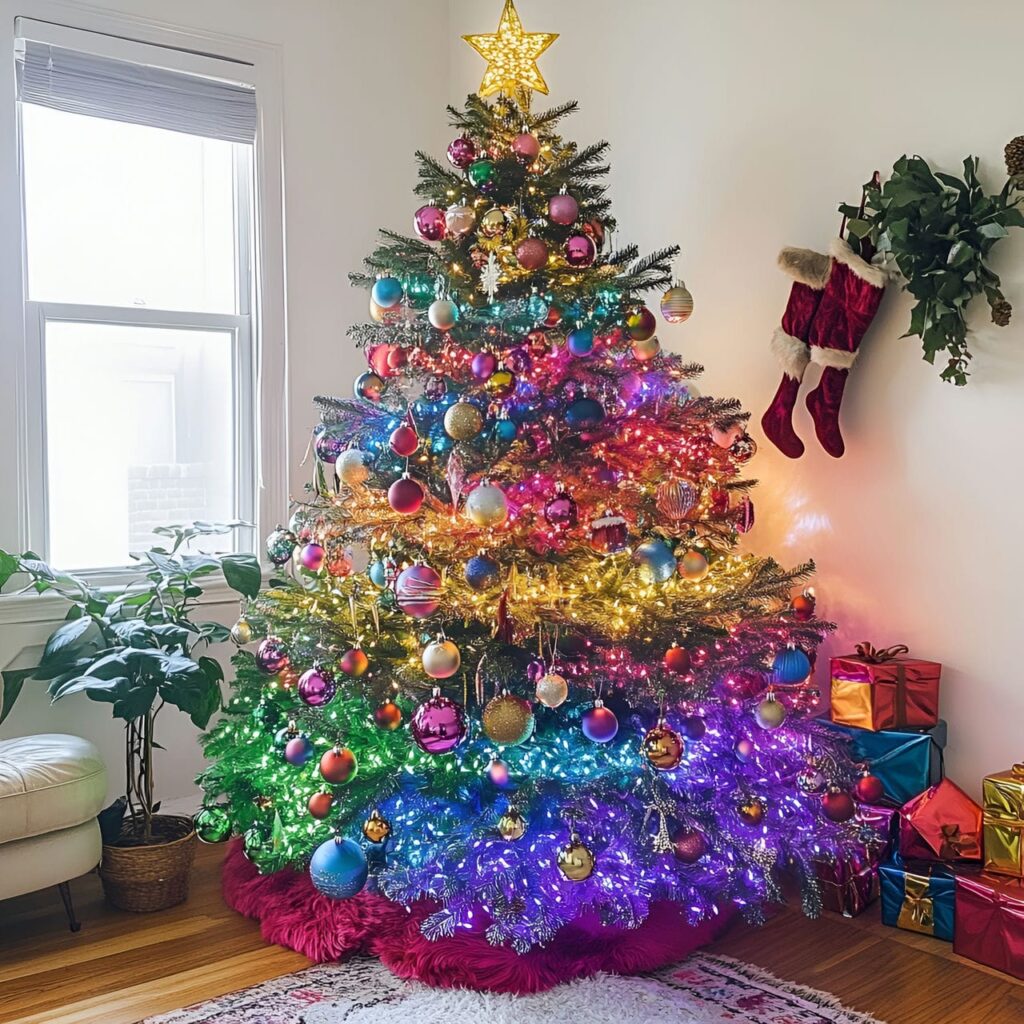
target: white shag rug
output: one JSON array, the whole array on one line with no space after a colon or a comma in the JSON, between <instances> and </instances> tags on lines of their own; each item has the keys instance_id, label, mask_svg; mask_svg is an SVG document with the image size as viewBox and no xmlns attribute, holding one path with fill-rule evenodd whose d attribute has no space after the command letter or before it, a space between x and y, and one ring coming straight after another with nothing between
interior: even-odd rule
<instances>
[{"instance_id":1,"label":"white shag rug","mask_svg":"<svg viewBox=\"0 0 1024 1024\"><path fill-rule=\"evenodd\" d=\"M321 965L178 1011L146 1019L145 1024L560 1024L571 1021L598 1024L885 1024L879 1019L845 1007L830 994L785 982L747 963L705 953L696 953L680 964L643 976L602 975L575 981L541 994L520 997L459 990L437 989L397 979L375 959L358 959L339 964Z\"/></svg>"}]
</instances>

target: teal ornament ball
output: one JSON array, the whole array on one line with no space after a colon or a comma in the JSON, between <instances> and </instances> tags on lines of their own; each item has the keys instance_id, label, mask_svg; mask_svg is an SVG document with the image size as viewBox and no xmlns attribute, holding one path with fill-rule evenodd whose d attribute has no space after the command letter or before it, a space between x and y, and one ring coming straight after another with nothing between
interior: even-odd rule
<instances>
[{"instance_id":1,"label":"teal ornament ball","mask_svg":"<svg viewBox=\"0 0 1024 1024\"><path fill-rule=\"evenodd\" d=\"M368 566L367 573L371 582L377 587L382 588L386 585L386 568L382 560L377 560Z\"/></svg>"},{"instance_id":2,"label":"teal ornament ball","mask_svg":"<svg viewBox=\"0 0 1024 1024\"><path fill-rule=\"evenodd\" d=\"M493 429L494 436L497 440L505 443L509 443L515 440L518 431L516 423L512 420L506 417L500 417L494 422Z\"/></svg>"},{"instance_id":3,"label":"teal ornament ball","mask_svg":"<svg viewBox=\"0 0 1024 1024\"><path fill-rule=\"evenodd\" d=\"M324 895L332 899L348 899L362 891L368 876L368 864L362 848L350 838L335 837L324 842L314 851L310 864L310 878L315 888Z\"/></svg>"},{"instance_id":4,"label":"teal ornament ball","mask_svg":"<svg viewBox=\"0 0 1024 1024\"><path fill-rule=\"evenodd\" d=\"M279 566L284 564L291 558L297 543L297 539L291 531L279 526L270 533L266 540L266 549L268 557L273 564Z\"/></svg>"},{"instance_id":5,"label":"teal ornament ball","mask_svg":"<svg viewBox=\"0 0 1024 1024\"><path fill-rule=\"evenodd\" d=\"M577 430L591 430L600 425L605 416L605 410L599 401L593 398L585 396L577 399L568 406L565 413L565 422L570 429Z\"/></svg>"},{"instance_id":6,"label":"teal ornament ball","mask_svg":"<svg viewBox=\"0 0 1024 1024\"><path fill-rule=\"evenodd\" d=\"M811 663L805 652L792 645L776 653L772 666L772 676L774 682L784 685L799 683L806 679L811 674Z\"/></svg>"},{"instance_id":7,"label":"teal ornament ball","mask_svg":"<svg viewBox=\"0 0 1024 1024\"><path fill-rule=\"evenodd\" d=\"M403 290L401 282L397 278L391 277L381 277L374 283L371 294L373 301L379 306L386 309L395 306L401 299Z\"/></svg>"},{"instance_id":8,"label":"teal ornament ball","mask_svg":"<svg viewBox=\"0 0 1024 1024\"><path fill-rule=\"evenodd\" d=\"M202 808L194 817L193 823L199 840L205 843L212 844L223 842L231 835L231 824L228 814L223 807L214 805Z\"/></svg>"},{"instance_id":9,"label":"teal ornament ball","mask_svg":"<svg viewBox=\"0 0 1024 1024\"><path fill-rule=\"evenodd\" d=\"M632 556L634 562L639 565L641 578L647 583L663 583L672 578L676 570L676 560L671 548L661 538L653 538L638 545Z\"/></svg>"},{"instance_id":10,"label":"teal ornament ball","mask_svg":"<svg viewBox=\"0 0 1024 1024\"><path fill-rule=\"evenodd\" d=\"M412 308L421 310L427 308L433 301L435 297L435 279L429 275L423 274L412 274L406 280L405 285L407 300Z\"/></svg>"},{"instance_id":11,"label":"teal ornament ball","mask_svg":"<svg viewBox=\"0 0 1024 1024\"><path fill-rule=\"evenodd\" d=\"M536 323L540 323L547 318L550 307L549 303L538 293L533 293L527 301L527 312L530 318Z\"/></svg>"},{"instance_id":12,"label":"teal ornament ball","mask_svg":"<svg viewBox=\"0 0 1024 1024\"><path fill-rule=\"evenodd\" d=\"M467 172L470 183L475 186L479 187L488 183L493 179L495 172L495 166L493 162L489 160L478 160L469 165Z\"/></svg>"},{"instance_id":13,"label":"teal ornament ball","mask_svg":"<svg viewBox=\"0 0 1024 1024\"><path fill-rule=\"evenodd\" d=\"M592 352L594 344L594 332L588 328L577 328L570 332L567 339L567 346L570 352L574 355L580 357L588 355Z\"/></svg>"}]
</instances>

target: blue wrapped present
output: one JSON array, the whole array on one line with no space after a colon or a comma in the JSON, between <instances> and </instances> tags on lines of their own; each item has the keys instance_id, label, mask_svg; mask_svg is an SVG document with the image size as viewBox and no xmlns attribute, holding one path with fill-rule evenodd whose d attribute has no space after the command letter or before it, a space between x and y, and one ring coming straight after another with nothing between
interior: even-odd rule
<instances>
[{"instance_id":1,"label":"blue wrapped present","mask_svg":"<svg viewBox=\"0 0 1024 1024\"><path fill-rule=\"evenodd\" d=\"M821 722L833 733L849 741L849 754L854 761L868 764L872 773L882 781L884 789L883 802L900 807L943 778L943 753L947 740L947 723L941 720L929 730L885 731L871 731L829 722Z\"/></svg>"},{"instance_id":2,"label":"blue wrapped present","mask_svg":"<svg viewBox=\"0 0 1024 1024\"><path fill-rule=\"evenodd\" d=\"M954 941L954 908L955 874L948 866L936 862L904 861L897 856L879 867L883 924L933 936L948 941Z\"/></svg>"}]
</instances>

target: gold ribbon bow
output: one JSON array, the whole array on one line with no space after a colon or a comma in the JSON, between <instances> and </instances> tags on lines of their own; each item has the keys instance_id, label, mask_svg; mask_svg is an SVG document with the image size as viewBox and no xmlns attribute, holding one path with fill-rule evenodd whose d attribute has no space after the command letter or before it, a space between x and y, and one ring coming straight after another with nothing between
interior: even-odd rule
<instances>
[{"instance_id":1,"label":"gold ribbon bow","mask_svg":"<svg viewBox=\"0 0 1024 1024\"><path fill-rule=\"evenodd\" d=\"M904 644L898 644L885 648L877 649L870 643L865 641L855 645L857 655L865 662L876 664L891 660L901 655L909 653L909 647Z\"/></svg>"},{"instance_id":2,"label":"gold ribbon bow","mask_svg":"<svg viewBox=\"0 0 1024 1024\"><path fill-rule=\"evenodd\" d=\"M930 883L929 877L906 872L905 877L905 892L898 919L897 926L904 929L934 936L934 911L932 898L927 895Z\"/></svg>"},{"instance_id":3,"label":"gold ribbon bow","mask_svg":"<svg viewBox=\"0 0 1024 1024\"><path fill-rule=\"evenodd\" d=\"M962 834L959 824L945 824L940 827L941 837L939 856L944 859L951 859L961 856L964 848L968 841Z\"/></svg>"}]
</instances>

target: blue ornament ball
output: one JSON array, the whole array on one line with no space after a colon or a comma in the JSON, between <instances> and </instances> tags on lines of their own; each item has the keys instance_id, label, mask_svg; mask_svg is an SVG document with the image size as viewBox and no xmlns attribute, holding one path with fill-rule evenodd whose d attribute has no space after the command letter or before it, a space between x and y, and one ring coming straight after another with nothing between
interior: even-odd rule
<instances>
[{"instance_id":1,"label":"blue ornament ball","mask_svg":"<svg viewBox=\"0 0 1024 1024\"><path fill-rule=\"evenodd\" d=\"M801 682L808 677L811 671L810 661L806 653L798 648L791 646L776 653L773 661L772 670L773 681L783 685Z\"/></svg>"},{"instance_id":2,"label":"blue ornament ball","mask_svg":"<svg viewBox=\"0 0 1024 1024\"><path fill-rule=\"evenodd\" d=\"M372 583L379 588L383 588L386 584L386 569L383 560L377 560L368 566L367 573Z\"/></svg>"},{"instance_id":3,"label":"blue ornament ball","mask_svg":"<svg viewBox=\"0 0 1024 1024\"><path fill-rule=\"evenodd\" d=\"M312 883L319 892L332 899L347 899L359 893L365 885L368 875L367 859L360 845L350 839L338 837L325 841L314 851L309 868Z\"/></svg>"},{"instance_id":4,"label":"blue ornament ball","mask_svg":"<svg viewBox=\"0 0 1024 1024\"><path fill-rule=\"evenodd\" d=\"M592 330L588 328L577 328L568 335L567 342L567 346L569 350L573 355L582 357L588 355L592 352L594 344L594 335Z\"/></svg>"},{"instance_id":5,"label":"blue ornament ball","mask_svg":"<svg viewBox=\"0 0 1024 1024\"><path fill-rule=\"evenodd\" d=\"M632 555L633 561L639 565L641 577L648 583L664 583L673 577L676 571L676 559L669 545L659 538L654 538L643 542L637 546Z\"/></svg>"},{"instance_id":6,"label":"blue ornament ball","mask_svg":"<svg viewBox=\"0 0 1024 1024\"><path fill-rule=\"evenodd\" d=\"M506 418L501 418L495 421L493 428L494 435L496 439L502 442L509 443L515 439L517 435L517 425L513 420Z\"/></svg>"},{"instance_id":7,"label":"blue ornament ball","mask_svg":"<svg viewBox=\"0 0 1024 1024\"><path fill-rule=\"evenodd\" d=\"M605 411L600 402L590 397L581 397L572 402L565 411L565 422L572 430L588 430L597 427L604 419Z\"/></svg>"},{"instance_id":8,"label":"blue ornament ball","mask_svg":"<svg viewBox=\"0 0 1024 1024\"><path fill-rule=\"evenodd\" d=\"M465 577L468 584L475 590L482 590L492 585L498 578L500 566L493 558L484 554L478 554L467 561L465 568Z\"/></svg>"},{"instance_id":9,"label":"blue ornament ball","mask_svg":"<svg viewBox=\"0 0 1024 1024\"><path fill-rule=\"evenodd\" d=\"M374 302L382 308L390 308L398 303L401 299L403 290L401 281L393 277L381 277L374 283L371 294Z\"/></svg>"}]
</instances>

